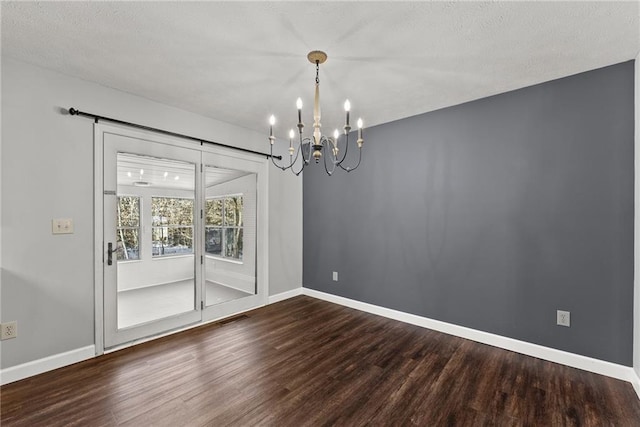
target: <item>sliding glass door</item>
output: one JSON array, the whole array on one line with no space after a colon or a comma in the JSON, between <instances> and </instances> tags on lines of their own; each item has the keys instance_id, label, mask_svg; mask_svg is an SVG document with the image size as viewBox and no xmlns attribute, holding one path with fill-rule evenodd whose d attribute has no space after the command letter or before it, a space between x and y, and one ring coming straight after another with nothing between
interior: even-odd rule
<instances>
[{"instance_id":1,"label":"sliding glass door","mask_svg":"<svg viewBox=\"0 0 640 427\"><path fill-rule=\"evenodd\" d=\"M104 348L110 348L198 323L227 316L266 304L266 198L259 197L261 191L266 194L266 162L253 156L235 155L210 148L97 124L96 149L98 154L96 180L100 183L96 206L101 212L96 221L101 228L97 234L97 279L103 286L96 291L96 312L104 315L95 322L102 323L102 329L97 328L95 336L103 336Z\"/></svg>"}]
</instances>

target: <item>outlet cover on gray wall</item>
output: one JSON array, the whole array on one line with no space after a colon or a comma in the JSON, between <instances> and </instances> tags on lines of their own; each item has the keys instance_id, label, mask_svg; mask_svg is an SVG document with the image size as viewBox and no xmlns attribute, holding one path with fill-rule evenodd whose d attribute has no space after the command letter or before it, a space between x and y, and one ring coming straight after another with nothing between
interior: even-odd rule
<instances>
[{"instance_id":1,"label":"outlet cover on gray wall","mask_svg":"<svg viewBox=\"0 0 640 427\"><path fill-rule=\"evenodd\" d=\"M568 311L557 310L557 325L563 326L570 327L570 312Z\"/></svg>"}]
</instances>

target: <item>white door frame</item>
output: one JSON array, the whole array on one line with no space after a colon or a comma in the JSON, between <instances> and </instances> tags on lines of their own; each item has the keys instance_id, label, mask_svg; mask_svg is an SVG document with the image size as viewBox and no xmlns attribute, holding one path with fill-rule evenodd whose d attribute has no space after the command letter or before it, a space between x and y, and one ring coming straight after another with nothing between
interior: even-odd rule
<instances>
[{"instance_id":1,"label":"white door frame","mask_svg":"<svg viewBox=\"0 0 640 427\"><path fill-rule=\"evenodd\" d=\"M256 245L257 257L256 272L258 304L251 307L242 308L242 311L262 306L267 304L269 287L268 232L268 160L259 155L247 153L226 148L205 144L199 144L193 141L174 137L170 137L150 131L135 130L128 127L101 123L95 123L94 128L94 300L95 324L94 335L96 355L100 355L105 352L104 341L104 260L105 254L103 250L104 204L103 200L104 182L104 134L109 133L162 143L190 149L221 156L221 159L228 158L254 162L256 167L258 200L257 205L257 240ZM177 330L170 331L148 338L123 345L127 346L220 319L237 313L223 313L218 317L208 319ZM219 164L224 165L224 159Z\"/></svg>"}]
</instances>

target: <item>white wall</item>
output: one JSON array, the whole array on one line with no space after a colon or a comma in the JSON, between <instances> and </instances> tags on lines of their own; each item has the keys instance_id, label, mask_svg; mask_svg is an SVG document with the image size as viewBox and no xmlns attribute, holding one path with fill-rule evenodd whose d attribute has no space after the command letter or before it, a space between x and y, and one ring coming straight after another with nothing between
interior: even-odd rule
<instances>
[{"instance_id":1,"label":"white wall","mask_svg":"<svg viewBox=\"0 0 640 427\"><path fill-rule=\"evenodd\" d=\"M18 320L19 337L2 343L2 369L94 344L93 240L93 121L69 116L62 112L72 106L82 110L260 151L268 150L268 139L264 135L92 83L2 57L2 163L1 167L2 229L2 278L1 301L2 321ZM269 282L271 295L302 286L302 180L271 168L269 175ZM51 232L51 218L74 218L75 234L53 236Z\"/></svg>"},{"instance_id":2,"label":"white wall","mask_svg":"<svg viewBox=\"0 0 640 427\"><path fill-rule=\"evenodd\" d=\"M194 255L186 255L172 256L152 258L148 257L138 260L132 261L118 262L118 291L123 291L176 282L189 279L194 280L196 267Z\"/></svg>"},{"instance_id":3,"label":"white wall","mask_svg":"<svg viewBox=\"0 0 640 427\"><path fill-rule=\"evenodd\" d=\"M270 195L269 200L269 215L270 221L275 221L281 226L269 228L269 246L270 260L269 265L270 295L274 295L294 289L287 284L298 283L302 287L302 272L303 256L302 245L303 239L302 230L303 226L302 203L302 174L298 178L288 171L284 172L271 166L269 178ZM272 191L271 188L278 188L280 191Z\"/></svg>"}]
</instances>

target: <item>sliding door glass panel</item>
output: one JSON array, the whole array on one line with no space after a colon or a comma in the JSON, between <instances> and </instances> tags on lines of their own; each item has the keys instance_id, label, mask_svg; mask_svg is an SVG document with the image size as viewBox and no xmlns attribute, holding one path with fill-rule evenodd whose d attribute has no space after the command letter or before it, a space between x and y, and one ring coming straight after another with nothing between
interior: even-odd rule
<instances>
[{"instance_id":1,"label":"sliding door glass panel","mask_svg":"<svg viewBox=\"0 0 640 427\"><path fill-rule=\"evenodd\" d=\"M194 243L195 211L195 194L196 164L125 153L117 153L117 186L116 259L118 264L117 275L117 328L121 329L139 325L195 310L195 247Z\"/></svg>"},{"instance_id":2,"label":"sliding door glass panel","mask_svg":"<svg viewBox=\"0 0 640 427\"><path fill-rule=\"evenodd\" d=\"M205 258L204 266L205 288L205 302L207 306L215 305L256 295L256 191L257 175L253 173L210 166L205 166L204 240Z\"/></svg>"}]
</instances>

